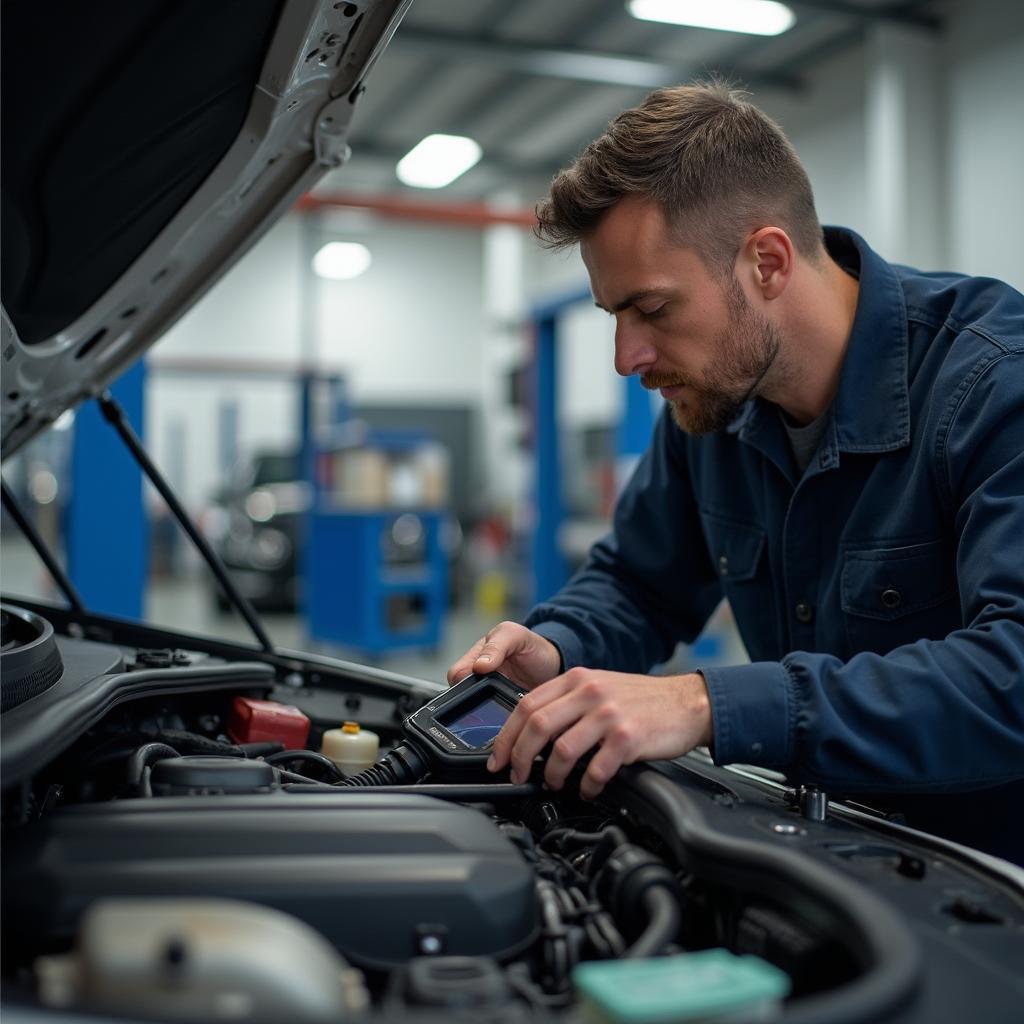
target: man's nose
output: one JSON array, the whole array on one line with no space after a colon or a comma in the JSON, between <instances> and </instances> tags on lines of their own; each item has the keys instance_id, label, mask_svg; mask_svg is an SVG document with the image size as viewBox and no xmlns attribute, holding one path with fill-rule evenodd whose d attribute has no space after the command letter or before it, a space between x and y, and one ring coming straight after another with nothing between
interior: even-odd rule
<instances>
[{"instance_id":1,"label":"man's nose","mask_svg":"<svg viewBox=\"0 0 1024 1024\"><path fill-rule=\"evenodd\" d=\"M656 353L653 346L644 339L642 331L620 320L616 323L615 338L615 358L614 363L616 372L624 377L642 373L653 366L656 360Z\"/></svg>"}]
</instances>

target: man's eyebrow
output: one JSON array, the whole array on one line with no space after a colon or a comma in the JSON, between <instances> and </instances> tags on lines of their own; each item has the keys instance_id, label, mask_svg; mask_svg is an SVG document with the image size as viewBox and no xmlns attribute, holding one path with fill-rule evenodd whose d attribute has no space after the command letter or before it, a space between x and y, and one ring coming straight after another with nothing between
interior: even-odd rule
<instances>
[{"instance_id":1,"label":"man's eyebrow","mask_svg":"<svg viewBox=\"0 0 1024 1024\"><path fill-rule=\"evenodd\" d=\"M663 294L662 289L644 289L632 293L616 304L610 309L608 309L595 300L595 305L598 308L610 313L614 313L621 312L644 298L648 297L655 294Z\"/></svg>"}]
</instances>

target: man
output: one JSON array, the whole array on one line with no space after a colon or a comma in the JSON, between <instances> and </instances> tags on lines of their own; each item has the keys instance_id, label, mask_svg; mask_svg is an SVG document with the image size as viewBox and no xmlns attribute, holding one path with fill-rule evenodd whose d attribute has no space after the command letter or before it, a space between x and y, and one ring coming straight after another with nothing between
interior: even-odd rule
<instances>
[{"instance_id":1,"label":"man","mask_svg":"<svg viewBox=\"0 0 1024 1024\"><path fill-rule=\"evenodd\" d=\"M660 90L617 118L554 183L538 212L540 237L557 248L579 242L597 304L615 318L615 366L667 399L652 442L617 505L612 532L561 592L532 611L524 625L501 622L450 668L449 680L498 669L531 689L496 740L490 768L523 779L536 755L554 740L543 777L556 790L582 755L593 751L579 788L594 798L623 763L678 756L706 744L717 762L761 764L843 795L865 794L919 825L1021 859L1024 812L1024 296L999 282L890 266L849 230L820 229L807 176L781 129L737 93L715 83ZM722 596L728 597L752 663L665 677L645 674L668 657L678 640L693 642Z\"/></svg>"}]
</instances>

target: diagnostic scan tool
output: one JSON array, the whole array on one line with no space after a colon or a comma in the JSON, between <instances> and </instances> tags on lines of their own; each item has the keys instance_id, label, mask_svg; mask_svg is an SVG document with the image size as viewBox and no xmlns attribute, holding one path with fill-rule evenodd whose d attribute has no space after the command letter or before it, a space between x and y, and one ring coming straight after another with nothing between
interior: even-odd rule
<instances>
[{"instance_id":1,"label":"diagnostic scan tool","mask_svg":"<svg viewBox=\"0 0 1024 1024\"><path fill-rule=\"evenodd\" d=\"M486 765L495 738L526 691L499 673L483 675L471 675L424 705L405 721L403 729L407 741L422 751L429 761L438 767L441 775L464 778L486 776Z\"/></svg>"}]
</instances>

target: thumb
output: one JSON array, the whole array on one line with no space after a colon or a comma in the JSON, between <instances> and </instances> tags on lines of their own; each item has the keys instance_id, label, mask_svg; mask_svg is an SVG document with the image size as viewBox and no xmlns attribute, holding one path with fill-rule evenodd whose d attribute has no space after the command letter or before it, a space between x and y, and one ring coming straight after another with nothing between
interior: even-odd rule
<instances>
[{"instance_id":1,"label":"thumb","mask_svg":"<svg viewBox=\"0 0 1024 1024\"><path fill-rule=\"evenodd\" d=\"M493 670L499 667L504 660L507 652L505 644L499 644L495 639L488 637L474 660L474 668L480 668L488 670Z\"/></svg>"},{"instance_id":2,"label":"thumb","mask_svg":"<svg viewBox=\"0 0 1024 1024\"><path fill-rule=\"evenodd\" d=\"M506 659L519 653L523 646L523 636L530 635L517 624L509 622L502 622L487 633L473 663L475 670L496 671Z\"/></svg>"}]
</instances>

